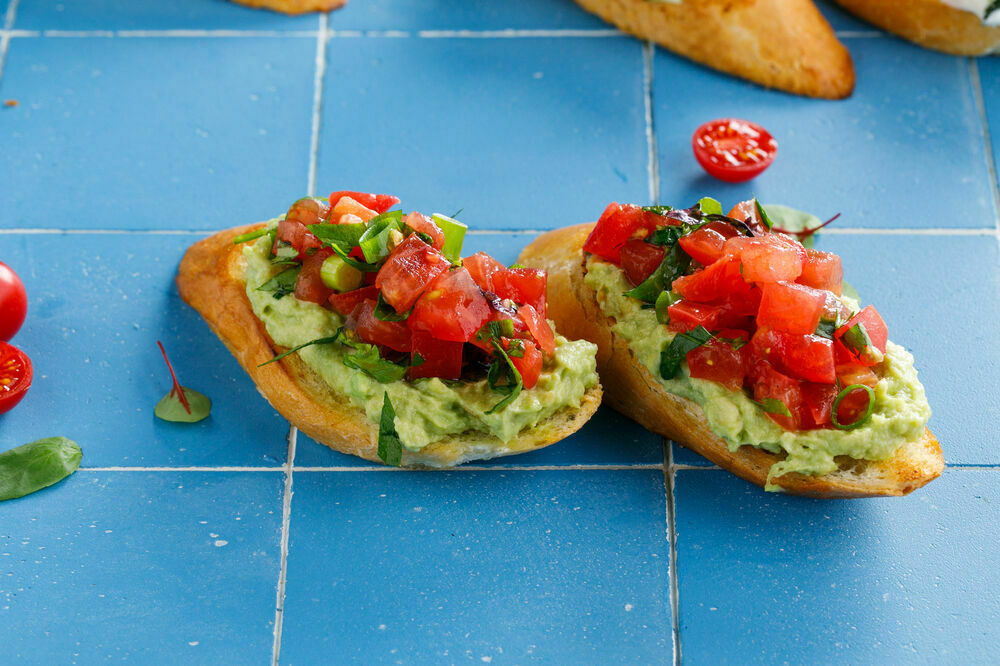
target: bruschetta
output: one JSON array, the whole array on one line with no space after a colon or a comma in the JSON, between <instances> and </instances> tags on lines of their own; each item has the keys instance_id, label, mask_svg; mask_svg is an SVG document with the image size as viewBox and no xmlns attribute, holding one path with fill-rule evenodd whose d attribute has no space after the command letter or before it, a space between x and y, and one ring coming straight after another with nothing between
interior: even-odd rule
<instances>
[{"instance_id":1,"label":"bruschetta","mask_svg":"<svg viewBox=\"0 0 1000 666\"><path fill-rule=\"evenodd\" d=\"M859 497L906 494L939 476L944 466L940 445L925 426L931 412L908 351L888 340L887 328L877 310L842 293L843 264L835 254L807 248L793 236L777 231L765 209L754 201L743 202L724 216L719 203L707 198L688 209L611 204L597 222L564 228L541 235L522 252L519 262L548 271L549 315L563 333L598 344L598 367L608 404L648 428L696 451L718 465L766 489L818 497Z\"/></svg>"},{"instance_id":2,"label":"bruschetta","mask_svg":"<svg viewBox=\"0 0 1000 666\"><path fill-rule=\"evenodd\" d=\"M313 12L324 12L338 9L345 5L348 0L232 0L237 3L255 8L263 8L291 15Z\"/></svg>"},{"instance_id":3,"label":"bruschetta","mask_svg":"<svg viewBox=\"0 0 1000 666\"><path fill-rule=\"evenodd\" d=\"M181 297L197 310L236 358L271 405L301 431L335 450L392 465L439 467L533 450L557 442L580 428L595 412L602 398L595 366L596 347L588 341L570 341L556 334L547 319L546 274L540 270L505 266L482 252L460 259L466 226L451 217L393 210L397 197L338 191L328 199L305 198L295 202L281 219L222 231L193 245L183 257L176 280Z\"/></svg>"},{"instance_id":4,"label":"bruschetta","mask_svg":"<svg viewBox=\"0 0 1000 666\"><path fill-rule=\"evenodd\" d=\"M1000 4L991 0L837 0L838 4L860 17L888 31L927 48L958 55L978 56L996 53L1000 50Z\"/></svg>"}]
</instances>

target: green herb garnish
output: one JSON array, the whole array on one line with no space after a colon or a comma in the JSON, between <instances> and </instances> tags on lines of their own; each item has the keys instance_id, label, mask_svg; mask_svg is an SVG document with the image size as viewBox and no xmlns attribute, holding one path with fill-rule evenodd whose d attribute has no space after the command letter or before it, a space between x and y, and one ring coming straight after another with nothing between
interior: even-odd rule
<instances>
[{"instance_id":1,"label":"green herb garnish","mask_svg":"<svg viewBox=\"0 0 1000 666\"><path fill-rule=\"evenodd\" d=\"M366 225L362 223L354 224L312 224L307 227L313 234L327 245L335 244L342 248L349 250L355 247L359 244L361 237L366 232Z\"/></svg>"},{"instance_id":2,"label":"green herb garnish","mask_svg":"<svg viewBox=\"0 0 1000 666\"><path fill-rule=\"evenodd\" d=\"M59 482L71 475L78 469L82 458L82 451L76 443L64 437L51 437L34 441L0 453L0 501L16 499L30 494Z\"/></svg>"},{"instance_id":3,"label":"green herb garnish","mask_svg":"<svg viewBox=\"0 0 1000 666\"><path fill-rule=\"evenodd\" d=\"M297 279L301 269L301 265L284 270L276 275L257 288L258 291L272 292L273 298L280 299L289 294L294 292Z\"/></svg>"},{"instance_id":4,"label":"green herb garnish","mask_svg":"<svg viewBox=\"0 0 1000 666\"><path fill-rule=\"evenodd\" d=\"M290 264L299 263L297 258L299 253L291 244L283 240L279 240L270 261L273 264Z\"/></svg>"},{"instance_id":5,"label":"green herb garnish","mask_svg":"<svg viewBox=\"0 0 1000 666\"><path fill-rule=\"evenodd\" d=\"M269 233L267 227L236 236L233 240L234 245L241 244L261 237Z\"/></svg>"},{"instance_id":6,"label":"green herb garnish","mask_svg":"<svg viewBox=\"0 0 1000 666\"><path fill-rule=\"evenodd\" d=\"M306 347L319 344L325 344L340 343L349 348L353 349L355 353L345 354L342 360L345 366L363 371L377 381L381 383L390 383L402 379L406 373L406 367L381 358L379 351L377 346L355 340L342 327L332 336L314 339L286 351L265 362L258 365L260 367L276 362L293 353L297 352Z\"/></svg>"},{"instance_id":7,"label":"green herb garnish","mask_svg":"<svg viewBox=\"0 0 1000 666\"><path fill-rule=\"evenodd\" d=\"M655 301L656 316L659 323L664 325L669 324L670 318L668 308L682 298L673 291L662 291Z\"/></svg>"},{"instance_id":8,"label":"green herb garnish","mask_svg":"<svg viewBox=\"0 0 1000 666\"><path fill-rule=\"evenodd\" d=\"M672 379L679 373L681 363L685 360L687 353L709 342L714 336L701 325L685 333L678 333L661 352L660 361L660 376L665 379Z\"/></svg>"},{"instance_id":9,"label":"green herb garnish","mask_svg":"<svg viewBox=\"0 0 1000 666\"><path fill-rule=\"evenodd\" d=\"M722 207L720 202L710 197L705 197L699 200L698 205L699 208L704 215L722 215Z\"/></svg>"},{"instance_id":10,"label":"green herb garnish","mask_svg":"<svg viewBox=\"0 0 1000 666\"><path fill-rule=\"evenodd\" d=\"M875 396L873 389L867 385L861 384L853 384L840 391L834 400L831 412L831 421L836 428L843 430L851 430L861 426L868 421L874 408ZM864 414L851 424L841 424L838 420L837 414L839 406L844 397L845 397L858 388L865 390L868 394L869 399L867 408Z\"/></svg>"},{"instance_id":11,"label":"green herb garnish","mask_svg":"<svg viewBox=\"0 0 1000 666\"><path fill-rule=\"evenodd\" d=\"M406 320L412 312L412 307L408 310L402 313L398 313L392 306L385 301L381 292L379 292L374 313L375 318L384 321L397 322Z\"/></svg>"},{"instance_id":12,"label":"green herb garnish","mask_svg":"<svg viewBox=\"0 0 1000 666\"><path fill-rule=\"evenodd\" d=\"M402 444L395 427L395 412L387 392L385 392L379 427L377 456L388 465L397 467L401 465L402 452Z\"/></svg>"},{"instance_id":13,"label":"green herb garnish","mask_svg":"<svg viewBox=\"0 0 1000 666\"><path fill-rule=\"evenodd\" d=\"M773 224L769 217L767 213L757 198L754 198L754 204L759 217L769 231L773 228Z\"/></svg>"},{"instance_id":14,"label":"green herb garnish","mask_svg":"<svg viewBox=\"0 0 1000 666\"><path fill-rule=\"evenodd\" d=\"M489 368L487 375L487 383L491 389L500 393L508 394L485 413L492 414L502 409L516 399L523 387L523 382L520 374L507 353L496 339L492 343L498 357Z\"/></svg>"},{"instance_id":15,"label":"green herb garnish","mask_svg":"<svg viewBox=\"0 0 1000 666\"><path fill-rule=\"evenodd\" d=\"M191 423L201 421L209 416L211 408L211 400L206 396L194 390L183 387L179 384L178 380L161 342L157 341L171 376L173 385L169 393L158 402L154 409L155 416L165 421Z\"/></svg>"},{"instance_id":16,"label":"green herb garnish","mask_svg":"<svg viewBox=\"0 0 1000 666\"><path fill-rule=\"evenodd\" d=\"M681 249L679 245L675 244L665 253L664 258L659 266L647 279L624 295L649 303L655 303L662 292L670 290L674 280L684 275L690 266L691 258Z\"/></svg>"},{"instance_id":17,"label":"green herb garnish","mask_svg":"<svg viewBox=\"0 0 1000 666\"><path fill-rule=\"evenodd\" d=\"M662 216L674 209L670 206L651 205L653 206L646 206L642 207L642 211L653 213Z\"/></svg>"},{"instance_id":18,"label":"green herb garnish","mask_svg":"<svg viewBox=\"0 0 1000 666\"><path fill-rule=\"evenodd\" d=\"M367 228L360 238L358 244L361 249L366 261L371 264L379 263L388 257L391 251L390 242L394 231L399 233L402 215L402 211L390 211L381 214L369 220Z\"/></svg>"},{"instance_id":19,"label":"green herb garnish","mask_svg":"<svg viewBox=\"0 0 1000 666\"><path fill-rule=\"evenodd\" d=\"M845 332L840 338L841 343L854 355L859 358L866 353L873 343L863 323L857 322L849 328Z\"/></svg>"},{"instance_id":20,"label":"green herb garnish","mask_svg":"<svg viewBox=\"0 0 1000 666\"><path fill-rule=\"evenodd\" d=\"M457 263L460 259L461 254L467 229L466 225L453 218L437 213L433 213L432 219L442 231L445 237L443 245L441 249L441 253L453 263Z\"/></svg>"}]
</instances>

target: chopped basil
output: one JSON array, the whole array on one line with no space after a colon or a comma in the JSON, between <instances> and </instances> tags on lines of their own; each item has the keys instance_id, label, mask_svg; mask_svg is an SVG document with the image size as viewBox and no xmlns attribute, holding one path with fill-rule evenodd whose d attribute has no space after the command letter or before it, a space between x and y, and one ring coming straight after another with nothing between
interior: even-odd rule
<instances>
[{"instance_id":1,"label":"chopped basil","mask_svg":"<svg viewBox=\"0 0 1000 666\"><path fill-rule=\"evenodd\" d=\"M466 225L453 218L437 213L433 213L432 219L442 231L445 237L441 252L453 263L457 263L460 259L461 254L467 229Z\"/></svg>"},{"instance_id":2,"label":"chopped basil","mask_svg":"<svg viewBox=\"0 0 1000 666\"><path fill-rule=\"evenodd\" d=\"M297 259L299 252L286 241L279 240L278 245L274 252L274 256L270 259L272 264L285 264L298 263Z\"/></svg>"},{"instance_id":3,"label":"chopped basil","mask_svg":"<svg viewBox=\"0 0 1000 666\"><path fill-rule=\"evenodd\" d=\"M674 209L669 206L664 206L656 205L654 206L646 206L642 207L642 211L653 213L662 216Z\"/></svg>"},{"instance_id":4,"label":"chopped basil","mask_svg":"<svg viewBox=\"0 0 1000 666\"><path fill-rule=\"evenodd\" d=\"M233 240L234 245L241 244L262 237L268 233L267 227L236 236Z\"/></svg>"},{"instance_id":5,"label":"chopped basil","mask_svg":"<svg viewBox=\"0 0 1000 666\"><path fill-rule=\"evenodd\" d=\"M670 320L669 316L668 307L682 299L679 295L671 291L663 291L657 298L655 304L656 316L659 323L664 325L668 324Z\"/></svg>"},{"instance_id":6,"label":"chopped basil","mask_svg":"<svg viewBox=\"0 0 1000 666\"><path fill-rule=\"evenodd\" d=\"M507 351L508 355L513 358L524 358L524 342L518 338L510 341Z\"/></svg>"},{"instance_id":7,"label":"chopped basil","mask_svg":"<svg viewBox=\"0 0 1000 666\"><path fill-rule=\"evenodd\" d=\"M379 426L377 456L388 465L397 467L401 465L402 450L402 444L395 427L395 412L387 391L384 397Z\"/></svg>"},{"instance_id":8,"label":"chopped basil","mask_svg":"<svg viewBox=\"0 0 1000 666\"><path fill-rule=\"evenodd\" d=\"M511 265L508 267L511 271L512 270L527 268L524 264L516 263Z\"/></svg>"},{"instance_id":9,"label":"chopped basil","mask_svg":"<svg viewBox=\"0 0 1000 666\"><path fill-rule=\"evenodd\" d=\"M499 342L502 337L512 338L514 334L514 327L512 319L500 319L498 320L492 320L483 325L476 333L475 339L480 342L494 341Z\"/></svg>"},{"instance_id":10,"label":"chopped basil","mask_svg":"<svg viewBox=\"0 0 1000 666\"><path fill-rule=\"evenodd\" d=\"M721 203L710 197L705 197L698 201L698 206L703 214L708 215L722 215L722 210Z\"/></svg>"},{"instance_id":11,"label":"chopped basil","mask_svg":"<svg viewBox=\"0 0 1000 666\"><path fill-rule=\"evenodd\" d=\"M760 203L758 199L754 198L754 204L757 212L762 221L769 231L773 228L773 224L768 215L766 211Z\"/></svg>"},{"instance_id":12,"label":"chopped basil","mask_svg":"<svg viewBox=\"0 0 1000 666\"><path fill-rule=\"evenodd\" d=\"M412 312L412 308L402 313L398 313L394 308L385 301L381 292L379 292L374 313L375 318L384 321L397 322L406 320Z\"/></svg>"},{"instance_id":13,"label":"chopped basil","mask_svg":"<svg viewBox=\"0 0 1000 666\"><path fill-rule=\"evenodd\" d=\"M791 413L785 404L780 399L772 398L766 398L760 402L753 401L767 413L790 417L791 417Z\"/></svg>"},{"instance_id":14,"label":"chopped basil","mask_svg":"<svg viewBox=\"0 0 1000 666\"><path fill-rule=\"evenodd\" d=\"M665 379L672 379L679 373L681 363L685 360L687 353L709 342L714 336L701 325L685 333L678 333L668 345L661 351L660 362L660 376Z\"/></svg>"},{"instance_id":15,"label":"chopped basil","mask_svg":"<svg viewBox=\"0 0 1000 666\"><path fill-rule=\"evenodd\" d=\"M308 229L327 246L335 244L340 247L349 250L357 246L366 230L366 225L362 223L354 224L318 224L308 225Z\"/></svg>"},{"instance_id":16,"label":"chopped basil","mask_svg":"<svg viewBox=\"0 0 1000 666\"><path fill-rule=\"evenodd\" d=\"M862 322L857 322L845 331L840 338L841 343L853 354L860 358L873 344L867 330Z\"/></svg>"},{"instance_id":17,"label":"chopped basil","mask_svg":"<svg viewBox=\"0 0 1000 666\"><path fill-rule=\"evenodd\" d=\"M78 468L82 458L82 451L76 443L64 437L51 437L37 440L0 453L0 501L16 499L43 489L61 481L74 473Z\"/></svg>"},{"instance_id":18,"label":"chopped basil","mask_svg":"<svg viewBox=\"0 0 1000 666\"><path fill-rule=\"evenodd\" d=\"M498 356L490 367L487 374L487 382L491 389L507 395L485 413L492 414L502 409L512 402L519 394L523 387L523 382L520 374L508 355L498 342L494 339L493 346Z\"/></svg>"},{"instance_id":19,"label":"chopped basil","mask_svg":"<svg viewBox=\"0 0 1000 666\"><path fill-rule=\"evenodd\" d=\"M346 342L344 343L354 347L356 351L352 354L346 354L343 358L344 364L348 367L360 370L380 383L391 383L403 379L407 371L406 367L381 358L378 347L370 344L356 342L352 344Z\"/></svg>"},{"instance_id":20,"label":"chopped basil","mask_svg":"<svg viewBox=\"0 0 1000 666\"><path fill-rule=\"evenodd\" d=\"M815 335L829 339L833 339L835 331L839 328L840 322L839 313L835 313L833 320L822 316L814 332Z\"/></svg>"},{"instance_id":21,"label":"chopped basil","mask_svg":"<svg viewBox=\"0 0 1000 666\"><path fill-rule=\"evenodd\" d=\"M260 367L279 361L285 357L306 347L318 344L330 344L336 342L340 339L341 330L340 328L334 336L325 337L312 340L292 348L257 366Z\"/></svg>"},{"instance_id":22,"label":"chopped basil","mask_svg":"<svg viewBox=\"0 0 1000 666\"><path fill-rule=\"evenodd\" d=\"M424 363L425 361L424 357L418 352L413 352L411 360L410 367L418 367Z\"/></svg>"},{"instance_id":23,"label":"chopped basil","mask_svg":"<svg viewBox=\"0 0 1000 666\"><path fill-rule=\"evenodd\" d=\"M655 303L662 292L669 291L675 279L685 275L690 265L691 259L676 243L665 254L660 266L645 280L633 289L624 294L648 303Z\"/></svg>"},{"instance_id":24,"label":"chopped basil","mask_svg":"<svg viewBox=\"0 0 1000 666\"><path fill-rule=\"evenodd\" d=\"M280 299L289 294L294 292L297 279L301 270L301 266L297 266L287 269L277 274L256 289L259 291L272 292L273 298Z\"/></svg>"}]
</instances>

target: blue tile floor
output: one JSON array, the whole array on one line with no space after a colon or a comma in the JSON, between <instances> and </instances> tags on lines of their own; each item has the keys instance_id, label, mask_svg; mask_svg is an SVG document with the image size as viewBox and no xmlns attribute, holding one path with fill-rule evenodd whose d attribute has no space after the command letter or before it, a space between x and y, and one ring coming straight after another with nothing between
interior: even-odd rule
<instances>
[{"instance_id":1,"label":"blue tile floor","mask_svg":"<svg viewBox=\"0 0 1000 666\"><path fill-rule=\"evenodd\" d=\"M35 361L35 383L21 406L0 418L0 450L54 433L74 437L85 450L81 471L58 486L0 505L0 663L397 663L993 663L1000 634L997 525L1000 502L1000 364L995 323L1000 317L1000 240L996 164L1000 157L1000 60L951 58L912 47L821 3L855 59L859 83L852 99L836 102L800 99L731 79L621 35L567 0L486 3L353 0L339 13L290 18L214 0L142 1L0 0L0 103L0 163L0 258L25 278L30 317L15 340ZM299 195L347 188L397 192L407 208L461 214L473 226L465 246L510 262L539 231L596 218L609 200L687 204L708 193L728 203L750 195L842 218L817 243L844 256L848 280L883 313L893 338L913 350L949 467L940 480L906 498L827 503L767 494L603 407L580 433L541 451L444 473L393 471L329 450L299 433L267 405L223 345L177 295L172 276L186 247L215 229L277 216ZM690 134L699 123L729 114L768 126L781 144L775 165L749 184L726 185L703 176L690 154ZM163 341L183 382L214 398L212 417L190 428L156 420L151 407L171 386L155 341Z\"/></svg>"}]
</instances>

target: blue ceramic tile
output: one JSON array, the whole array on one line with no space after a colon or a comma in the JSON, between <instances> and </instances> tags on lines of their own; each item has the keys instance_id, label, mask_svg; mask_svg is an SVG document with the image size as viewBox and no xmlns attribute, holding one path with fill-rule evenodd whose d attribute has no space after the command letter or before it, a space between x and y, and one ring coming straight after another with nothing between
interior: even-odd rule
<instances>
[{"instance_id":1,"label":"blue ceramic tile","mask_svg":"<svg viewBox=\"0 0 1000 666\"><path fill-rule=\"evenodd\" d=\"M658 471L588 471L509 472L295 473L281 657L282 663L315 663L336 654L340 660L430 662L463 660L559 663L667 662L671 661L671 624L663 475Z\"/></svg>"},{"instance_id":2,"label":"blue ceramic tile","mask_svg":"<svg viewBox=\"0 0 1000 666\"><path fill-rule=\"evenodd\" d=\"M260 396L244 371L194 310L182 302L173 283L176 267L185 249L199 237L192 235L107 234L93 235L0 235L3 249L0 259L14 268L24 280L29 297L28 321L13 342L28 353L34 364L34 381L20 406L0 418L0 440L12 445L59 433L77 440L85 450L85 466L277 466L286 458L288 425ZM214 401L211 417L197 424L171 424L153 417L153 407L171 387L169 374L155 341L162 340L182 384L205 393Z\"/></svg>"},{"instance_id":3,"label":"blue ceramic tile","mask_svg":"<svg viewBox=\"0 0 1000 666\"><path fill-rule=\"evenodd\" d=\"M942 477L909 497L871 500L825 501L770 495L723 471L678 471L676 493L680 644L685 661L692 663L990 663L994 660L1000 610L1000 584L995 576L985 575L1000 557L995 527L1000 517L1000 471L947 470Z\"/></svg>"},{"instance_id":4,"label":"blue ceramic tile","mask_svg":"<svg viewBox=\"0 0 1000 666\"><path fill-rule=\"evenodd\" d=\"M978 228L994 226L996 219L981 127L970 81L968 60L932 52L892 39L853 39L850 44L857 72L857 88L851 99L834 101L806 99L764 89L706 69L660 51L655 59L654 104L661 179L661 203L688 206L707 193L729 205L756 194L764 201L782 202L824 217L841 212L840 226L883 228ZM700 124L719 117L746 118L767 127L780 143L777 159L766 172L746 184L728 185L707 176L692 156L691 135Z\"/></svg>"},{"instance_id":5,"label":"blue ceramic tile","mask_svg":"<svg viewBox=\"0 0 1000 666\"><path fill-rule=\"evenodd\" d=\"M314 30L318 28L318 14L295 17L243 7L224 0L171 0L167 3L151 0L21 0L18 6L16 28L27 30L67 30L71 31L116 30L236 30Z\"/></svg>"},{"instance_id":6,"label":"blue ceramic tile","mask_svg":"<svg viewBox=\"0 0 1000 666\"><path fill-rule=\"evenodd\" d=\"M1000 164L1000 62L995 58L980 58L975 61L978 70L982 88L987 121L989 126L992 143L994 164Z\"/></svg>"},{"instance_id":7,"label":"blue ceramic tile","mask_svg":"<svg viewBox=\"0 0 1000 666\"><path fill-rule=\"evenodd\" d=\"M827 0L816 0L815 4L834 29L838 33L875 32L881 32L880 28L856 18L842 8ZM853 40L848 36L840 35L841 40L848 49L852 50Z\"/></svg>"},{"instance_id":8,"label":"blue ceramic tile","mask_svg":"<svg viewBox=\"0 0 1000 666\"><path fill-rule=\"evenodd\" d=\"M334 39L329 42L318 171L319 186L396 192L410 208L421 210L464 210L463 218L481 229L529 229L550 228L595 218L611 199L640 200L649 196L640 43L626 38L584 39L346 39Z\"/></svg>"},{"instance_id":9,"label":"blue ceramic tile","mask_svg":"<svg viewBox=\"0 0 1000 666\"><path fill-rule=\"evenodd\" d=\"M350 2L342 9L330 14L330 28L336 30L400 30L409 31L432 30L493 30L526 29L538 30L607 29L607 25L569 0L508 0L501 2L476 3L465 0L439 0L433 3L422 0L383 0L379 2Z\"/></svg>"},{"instance_id":10,"label":"blue ceramic tile","mask_svg":"<svg viewBox=\"0 0 1000 666\"><path fill-rule=\"evenodd\" d=\"M316 40L289 38L165 39L97 38L79 39L15 38L11 44L0 90L0 97L19 99L20 106L4 111L0 125L0 183L0 219L4 226L59 228L137 229L213 229L272 217L307 189Z\"/></svg>"},{"instance_id":11,"label":"blue ceramic tile","mask_svg":"<svg viewBox=\"0 0 1000 666\"><path fill-rule=\"evenodd\" d=\"M127 660L142 663L269 663L272 651L275 595L279 572L283 477L280 473L119 473L81 471L63 483L27 497L4 503L0 537L0 663L92 663Z\"/></svg>"},{"instance_id":12,"label":"blue ceramic tile","mask_svg":"<svg viewBox=\"0 0 1000 666\"><path fill-rule=\"evenodd\" d=\"M704 467L710 467L715 464L691 450L674 442L671 442L673 463L677 465L686 465Z\"/></svg>"}]
</instances>

